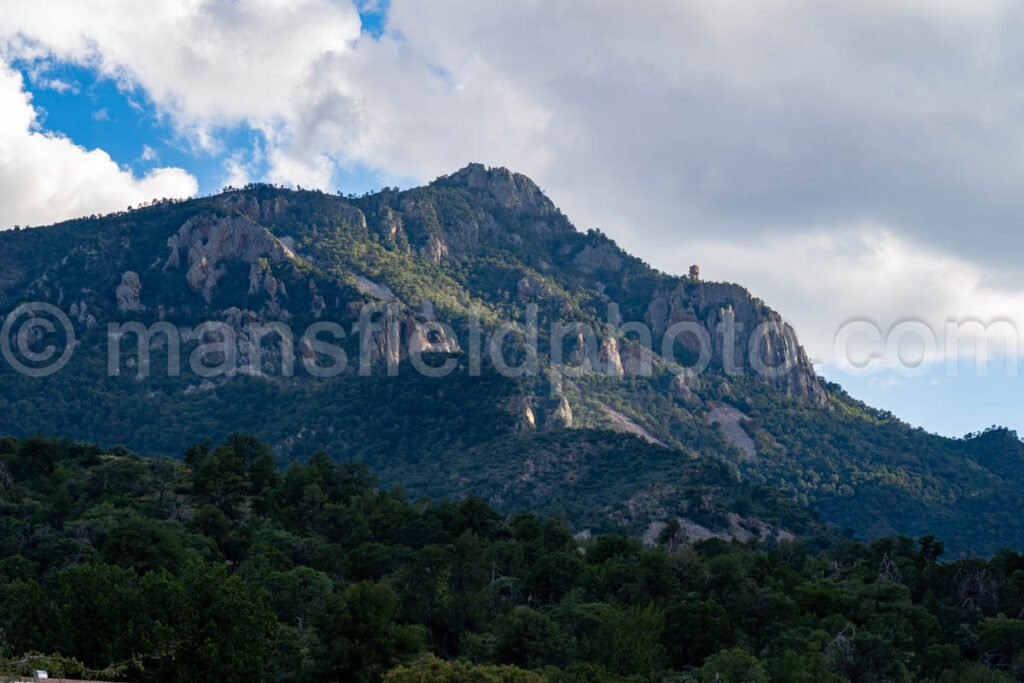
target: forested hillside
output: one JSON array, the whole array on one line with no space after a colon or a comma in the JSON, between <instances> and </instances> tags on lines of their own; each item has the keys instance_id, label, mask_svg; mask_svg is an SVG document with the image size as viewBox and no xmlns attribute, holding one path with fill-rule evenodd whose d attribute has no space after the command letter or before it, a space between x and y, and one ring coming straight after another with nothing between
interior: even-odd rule
<instances>
[{"instance_id":1,"label":"forested hillside","mask_svg":"<svg viewBox=\"0 0 1024 683\"><path fill-rule=\"evenodd\" d=\"M54 674L136 681L510 681L533 682L749 681L1024 681L1024 557L1007 549L988 560L951 558L937 539L885 538L868 545L840 538L818 539L816 551L797 538L686 542L677 524L667 526L648 546L620 534L581 539L557 518L528 514L500 515L476 497L455 501L411 500L399 490L379 490L363 465L336 462L322 453L278 472L270 448L250 437L234 435L223 444L194 446L180 460L148 458L69 441L0 439L0 673L11 675L42 668Z\"/></svg>"},{"instance_id":2,"label":"forested hillside","mask_svg":"<svg viewBox=\"0 0 1024 683\"><path fill-rule=\"evenodd\" d=\"M367 463L384 485L403 485L416 496L480 495L502 510L559 508L578 532L620 525L642 534L696 510L678 484L695 459L713 469L723 462L752 485L769 485L795 505L813 509L826 523L868 540L893 534L942 536L958 552L992 553L1005 546L1024 548L1024 444L1007 429L951 440L923 432L859 402L817 377L794 333L776 311L739 285L659 272L624 251L597 229L579 232L530 178L473 164L423 187L344 197L259 184L181 203L168 201L108 216L94 216L43 228L0 232L0 316L13 315L27 301L55 306L67 319L75 341L68 365L52 375L33 378L0 361L0 433L24 438L39 433L125 447L145 455L179 456L199 435L218 441L235 431L255 434L282 460L303 459L321 449L339 458ZM536 306L536 368L524 374L501 373L480 339L508 322L523 324ZM233 331L232 368L207 376L189 364L203 341L189 335L214 322ZM318 324L335 325L347 363L326 377L306 371L307 364L331 361L304 339L304 331ZM613 441L599 454L586 445L591 437L558 434L582 430L634 434L663 449L619 449ZM148 340L149 365L136 335L128 334L111 354L109 324L164 330ZM722 325L739 329L736 349L747 349L756 329L764 330L763 358L728 350ZM443 378L425 377L411 362L423 350L455 368ZM295 333L291 349L272 338L252 344L256 327L282 324ZM375 321L398 332L359 334L365 310L378 310ZM68 341L53 333L34 340L36 352ZM500 359L516 365L530 354L501 346ZM181 361L171 369L169 331L179 344ZM696 369L702 335L709 346L707 367ZM689 325L692 333L659 343L676 325ZM758 374L755 359L787 372ZM652 344L645 347L635 325L649 332ZM485 357L474 366L473 344Z\"/></svg>"}]
</instances>

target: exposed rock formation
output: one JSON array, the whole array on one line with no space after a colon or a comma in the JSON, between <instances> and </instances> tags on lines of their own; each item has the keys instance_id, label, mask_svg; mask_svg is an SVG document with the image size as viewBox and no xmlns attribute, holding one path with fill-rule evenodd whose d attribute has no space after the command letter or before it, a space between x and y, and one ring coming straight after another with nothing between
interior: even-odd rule
<instances>
[{"instance_id":1,"label":"exposed rock formation","mask_svg":"<svg viewBox=\"0 0 1024 683\"><path fill-rule=\"evenodd\" d=\"M391 289L385 285L373 281L365 277L359 275L355 275L356 286L362 293L379 300L389 300L394 298L395 296Z\"/></svg>"},{"instance_id":2,"label":"exposed rock formation","mask_svg":"<svg viewBox=\"0 0 1024 683\"><path fill-rule=\"evenodd\" d=\"M516 294L517 300L521 303L528 303L534 301L537 297L549 294L547 285L539 278L531 274L527 274L518 280Z\"/></svg>"},{"instance_id":3,"label":"exposed rock formation","mask_svg":"<svg viewBox=\"0 0 1024 683\"><path fill-rule=\"evenodd\" d=\"M385 237L392 242L396 242L407 239L403 227L403 220L401 215L397 213L389 207L385 207L383 216L380 221L380 228Z\"/></svg>"},{"instance_id":4,"label":"exposed rock formation","mask_svg":"<svg viewBox=\"0 0 1024 683\"><path fill-rule=\"evenodd\" d=\"M622 269L623 263L622 256L612 244L606 242L596 246L588 245L574 257L573 263L576 268L585 274L616 273Z\"/></svg>"},{"instance_id":5,"label":"exposed rock formation","mask_svg":"<svg viewBox=\"0 0 1024 683\"><path fill-rule=\"evenodd\" d=\"M429 299L424 299L420 305L420 313L426 321L431 321L435 320L435 310L433 302Z\"/></svg>"},{"instance_id":6,"label":"exposed rock formation","mask_svg":"<svg viewBox=\"0 0 1024 683\"><path fill-rule=\"evenodd\" d=\"M545 428L549 430L572 428L573 423L573 413L570 405L567 399L564 395L560 394L553 399L553 405L549 410L546 416L545 423Z\"/></svg>"},{"instance_id":7,"label":"exposed rock formation","mask_svg":"<svg viewBox=\"0 0 1024 683\"><path fill-rule=\"evenodd\" d=\"M432 323L423 316L407 309L403 310L398 304L375 304L377 308L365 322L372 323L367 328L359 330L361 354L366 354L366 360L373 362L382 362L390 368L395 367L410 354L437 353L456 353L460 351L458 340L453 334L448 334L443 326ZM350 313L350 317L357 320L365 314L361 311Z\"/></svg>"},{"instance_id":8,"label":"exposed rock formation","mask_svg":"<svg viewBox=\"0 0 1024 683\"><path fill-rule=\"evenodd\" d=\"M516 420L515 430L518 432L527 432L536 430L536 418L529 400L526 396L515 396L509 403L509 412Z\"/></svg>"},{"instance_id":9,"label":"exposed rock formation","mask_svg":"<svg viewBox=\"0 0 1024 683\"><path fill-rule=\"evenodd\" d=\"M532 180L522 174L514 173L505 168L488 168L478 163L473 163L452 174L440 178L434 183L445 185L462 186L491 198L502 207L506 209L544 213L555 212L555 207Z\"/></svg>"},{"instance_id":10,"label":"exposed rock formation","mask_svg":"<svg viewBox=\"0 0 1024 683\"><path fill-rule=\"evenodd\" d=\"M279 293L283 296L287 295L286 286L271 274L272 273L260 263L253 263L250 268L248 294L252 296L264 293L269 296L272 301L275 301Z\"/></svg>"},{"instance_id":11,"label":"exposed rock formation","mask_svg":"<svg viewBox=\"0 0 1024 683\"><path fill-rule=\"evenodd\" d=\"M750 372L797 400L823 406L827 401L827 396L792 329L779 315L738 285L723 283L694 283L681 280L673 289L656 294L648 306L646 320L651 327L656 343L673 324L686 321L697 322L706 331L713 363L720 365L728 372ZM697 355L701 352L699 339L694 334L682 334L676 340Z\"/></svg>"},{"instance_id":12,"label":"exposed rock formation","mask_svg":"<svg viewBox=\"0 0 1024 683\"><path fill-rule=\"evenodd\" d=\"M327 306L323 297L319 292L316 282L311 278L308 283L308 287L311 297L310 310L315 318L319 318Z\"/></svg>"},{"instance_id":13,"label":"exposed rock formation","mask_svg":"<svg viewBox=\"0 0 1024 683\"><path fill-rule=\"evenodd\" d=\"M227 271L223 264L230 261L241 261L251 264L257 264L261 258L266 258L271 264L295 257L291 249L265 229L244 216L222 216L207 213L196 216L188 220L167 242L171 252L164 266L164 270L181 268L181 250L186 252L188 270L186 277L192 291L201 294L208 303L212 301L212 294L219 280Z\"/></svg>"},{"instance_id":14,"label":"exposed rock formation","mask_svg":"<svg viewBox=\"0 0 1024 683\"><path fill-rule=\"evenodd\" d=\"M70 316L80 323L84 324L87 328L91 328L95 326L97 322L95 316L88 312L88 304L84 301L73 302L69 309Z\"/></svg>"},{"instance_id":15,"label":"exposed rock formation","mask_svg":"<svg viewBox=\"0 0 1024 683\"><path fill-rule=\"evenodd\" d=\"M437 265L449 255L449 248L446 240L440 235L431 235L426 244L420 251L421 255L427 258Z\"/></svg>"},{"instance_id":16,"label":"exposed rock formation","mask_svg":"<svg viewBox=\"0 0 1024 683\"><path fill-rule=\"evenodd\" d=\"M670 387L670 391L675 399L684 403L689 403L698 400L693 393L700 390L702 383L699 377L693 371L685 370L673 378Z\"/></svg>"},{"instance_id":17,"label":"exposed rock formation","mask_svg":"<svg viewBox=\"0 0 1024 683\"><path fill-rule=\"evenodd\" d=\"M621 344L620 355L624 375L629 376L647 376L652 372L653 364L652 350L634 342L626 341Z\"/></svg>"},{"instance_id":18,"label":"exposed rock formation","mask_svg":"<svg viewBox=\"0 0 1024 683\"><path fill-rule=\"evenodd\" d=\"M406 319L405 328L405 335L407 354L419 354L427 352L434 353L454 353L459 351L458 341L454 336L448 335L440 325L433 325L426 321L417 320L414 316Z\"/></svg>"},{"instance_id":19,"label":"exposed rock formation","mask_svg":"<svg viewBox=\"0 0 1024 683\"><path fill-rule=\"evenodd\" d=\"M613 409L602 403L600 407L604 413L608 421L608 425L612 430L632 434L641 438L650 443L662 446L667 445L657 438L644 428L620 412Z\"/></svg>"},{"instance_id":20,"label":"exposed rock formation","mask_svg":"<svg viewBox=\"0 0 1024 683\"><path fill-rule=\"evenodd\" d=\"M115 294L117 302L117 308L121 311L139 311L145 309L140 302L141 284L138 273L131 271L125 271L122 275L121 281L115 290Z\"/></svg>"},{"instance_id":21,"label":"exposed rock formation","mask_svg":"<svg viewBox=\"0 0 1024 683\"><path fill-rule=\"evenodd\" d=\"M623 363L620 355L616 338L612 337L608 337L602 341L599 354L599 362L600 370L609 377L622 377L624 373Z\"/></svg>"},{"instance_id":22,"label":"exposed rock formation","mask_svg":"<svg viewBox=\"0 0 1024 683\"><path fill-rule=\"evenodd\" d=\"M742 452L747 459L754 459L757 454L754 441L743 427L743 423L749 420L747 416L733 406L723 403L713 404L706 416L707 424L718 424L728 441Z\"/></svg>"},{"instance_id":23,"label":"exposed rock formation","mask_svg":"<svg viewBox=\"0 0 1024 683\"><path fill-rule=\"evenodd\" d=\"M290 201L282 196L275 196L271 198L259 199L254 195L246 192L229 192L217 197L217 203L224 208L238 213L257 223L272 221L283 216L291 205Z\"/></svg>"}]
</instances>

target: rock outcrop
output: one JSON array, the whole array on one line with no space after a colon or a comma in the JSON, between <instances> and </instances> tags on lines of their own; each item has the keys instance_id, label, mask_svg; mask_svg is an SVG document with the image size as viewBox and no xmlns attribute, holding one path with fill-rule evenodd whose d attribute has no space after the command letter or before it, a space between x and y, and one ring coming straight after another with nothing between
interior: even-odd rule
<instances>
[{"instance_id":1,"label":"rock outcrop","mask_svg":"<svg viewBox=\"0 0 1024 683\"><path fill-rule=\"evenodd\" d=\"M576 268L585 274L613 274L619 272L623 266L623 258L614 245L606 242L596 246L588 245L574 257L573 263Z\"/></svg>"},{"instance_id":2,"label":"rock outcrop","mask_svg":"<svg viewBox=\"0 0 1024 683\"><path fill-rule=\"evenodd\" d=\"M657 293L648 305L646 319L656 340L660 339L673 324L692 321L704 329L710 344L711 362L723 368L728 373L752 373L789 396L805 403L824 406L827 402L827 396L793 330L779 315L739 285L724 283L695 283L691 281L679 281L675 288ZM701 351L701 341L696 334L683 333L677 339L678 343L687 348L698 358Z\"/></svg>"},{"instance_id":3,"label":"rock outcrop","mask_svg":"<svg viewBox=\"0 0 1024 683\"><path fill-rule=\"evenodd\" d=\"M497 204L506 209L546 214L556 211L555 206L532 180L524 175L512 172L505 168L488 168L478 163L472 163L457 172L437 179L435 185L461 186L494 200Z\"/></svg>"},{"instance_id":4,"label":"rock outcrop","mask_svg":"<svg viewBox=\"0 0 1024 683\"><path fill-rule=\"evenodd\" d=\"M421 314L394 304L378 304L367 320L369 326L358 331L362 352L370 362L379 362L390 368L394 368L411 354L445 353L452 354L460 351L459 340L442 325L434 323ZM354 321L365 315L363 310L350 312L350 316Z\"/></svg>"},{"instance_id":5,"label":"rock outcrop","mask_svg":"<svg viewBox=\"0 0 1024 683\"><path fill-rule=\"evenodd\" d=\"M457 353L460 349L458 341L453 335L449 335L441 325L433 324L429 321L419 319L411 315L405 322L405 333L406 353L411 354L434 353Z\"/></svg>"},{"instance_id":6,"label":"rock outcrop","mask_svg":"<svg viewBox=\"0 0 1024 683\"><path fill-rule=\"evenodd\" d=\"M571 405L564 395L560 394L553 398L553 402L546 415L545 424L545 428L549 430L565 429L572 428L574 419Z\"/></svg>"},{"instance_id":7,"label":"rock outcrop","mask_svg":"<svg viewBox=\"0 0 1024 683\"><path fill-rule=\"evenodd\" d=\"M261 263L254 263L250 265L249 280L249 285L248 294L251 296L262 294L266 294L272 301L276 301L279 292L282 296L287 296L287 290L285 284L273 276L270 270Z\"/></svg>"},{"instance_id":8,"label":"rock outcrop","mask_svg":"<svg viewBox=\"0 0 1024 683\"><path fill-rule=\"evenodd\" d=\"M243 192L228 192L218 197L217 202L220 206L230 211L236 212L257 223L264 223L273 221L282 217L292 205L290 201L284 197L278 196L261 199L251 193Z\"/></svg>"},{"instance_id":9,"label":"rock outcrop","mask_svg":"<svg viewBox=\"0 0 1024 683\"><path fill-rule=\"evenodd\" d=\"M324 298L320 293L316 283L312 278L308 282L308 288L311 298L310 307L310 311L315 318L320 318L321 315L326 308L326 303Z\"/></svg>"},{"instance_id":10,"label":"rock outcrop","mask_svg":"<svg viewBox=\"0 0 1024 683\"><path fill-rule=\"evenodd\" d=\"M209 303L219 280L227 271L224 264L231 261L241 261L255 266L264 257L272 264L296 257L294 252L281 241L264 228L245 216L222 216L208 212L189 219L166 243L171 251L164 265L164 270L181 268L183 250L188 269L186 279L192 291L201 295Z\"/></svg>"},{"instance_id":11,"label":"rock outcrop","mask_svg":"<svg viewBox=\"0 0 1024 683\"><path fill-rule=\"evenodd\" d=\"M710 404L706 417L707 424L719 426L727 441L742 452L744 457L749 460L754 459L757 455L755 443L743 426L749 419L746 415L733 406L723 403Z\"/></svg>"},{"instance_id":12,"label":"rock outcrop","mask_svg":"<svg viewBox=\"0 0 1024 683\"><path fill-rule=\"evenodd\" d=\"M602 341L599 353L599 367L602 372L610 377L621 377L625 375L622 359L619 351L618 342L615 337L608 337Z\"/></svg>"},{"instance_id":13,"label":"rock outcrop","mask_svg":"<svg viewBox=\"0 0 1024 683\"><path fill-rule=\"evenodd\" d=\"M521 303L529 303L534 301L539 297L548 295L550 292L548 287L543 280L530 273L517 280L516 291L517 300Z\"/></svg>"},{"instance_id":14,"label":"rock outcrop","mask_svg":"<svg viewBox=\"0 0 1024 683\"><path fill-rule=\"evenodd\" d=\"M530 432L536 430L537 424L536 417L529 399L525 396L516 396L509 401L508 409L510 414L515 418L515 430L518 432Z\"/></svg>"},{"instance_id":15,"label":"rock outcrop","mask_svg":"<svg viewBox=\"0 0 1024 683\"><path fill-rule=\"evenodd\" d=\"M670 384L670 391L674 399L683 403L690 403L699 402L694 392L699 391L702 385L700 378L693 372L689 370L685 370L674 376Z\"/></svg>"},{"instance_id":16,"label":"rock outcrop","mask_svg":"<svg viewBox=\"0 0 1024 683\"><path fill-rule=\"evenodd\" d=\"M145 307L140 303L141 289L141 282L138 273L131 271L125 271L122 275L121 281L115 290L115 294L118 310L125 312L140 311Z\"/></svg>"}]
</instances>

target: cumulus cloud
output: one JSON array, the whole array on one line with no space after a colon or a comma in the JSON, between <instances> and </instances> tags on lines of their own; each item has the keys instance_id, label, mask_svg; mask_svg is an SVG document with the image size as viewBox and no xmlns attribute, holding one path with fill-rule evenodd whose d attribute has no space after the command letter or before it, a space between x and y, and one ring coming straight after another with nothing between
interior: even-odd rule
<instances>
[{"instance_id":1,"label":"cumulus cloud","mask_svg":"<svg viewBox=\"0 0 1024 683\"><path fill-rule=\"evenodd\" d=\"M136 3L125 0L101 0L91 3L53 1L28 3L3 2L4 19L0 23L0 34L11 57L53 59L92 66L101 74L132 88L139 87L184 138L206 152L223 152L217 131L242 124L260 131L274 148L285 145L302 130L295 125L310 104L306 92L316 78L317 64L351 50L360 33L359 16L351 3L328 0L256 0L244 3L225 0L153 1L141 12ZM289 163L304 180L327 184L331 174L312 175L308 170L318 165L297 157Z\"/></svg>"},{"instance_id":2,"label":"cumulus cloud","mask_svg":"<svg viewBox=\"0 0 1024 683\"><path fill-rule=\"evenodd\" d=\"M8 228L16 224L39 225L77 216L120 210L155 198L192 196L197 190L196 180L185 171L175 168L156 168L140 178L122 169L102 150L86 150L64 137L43 133L37 130L37 116L19 74L0 63L0 118L4 123L0 128L0 226Z\"/></svg>"},{"instance_id":3,"label":"cumulus cloud","mask_svg":"<svg viewBox=\"0 0 1024 683\"><path fill-rule=\"evenodd\" d=\"M406 53L423 55L453 83L501 89L520 111L544 111L540 125L514 127L523 137L509 156L543 185L579 224L597 225L658 267L678 273L696 261L710 277L743 282L794 321L813 357L832 362L836 329L851 317L872 317L887 328L900 319L919 318L941 332L948 319L1011 319L1024 324L1019 218L1024 212L1024 100L1018 96L1024 53L1016 37L1024 22L1024 7L1006 2L823 3L795 0L782 2L619 4L518 3L495 6L441 0L433 3L393 2L390 22ZM435 148L405 162L427 161L405 172L430 176L449 136L422 137L412 145ZM509 131L481 118L498 135Z\"/></svg>"},{"instance_id":4,"label":"cumulus cloud","mask_svg":"<svg viewBox=\"0 0 1024 683\"><path fill-rule=\"evenodd\" d=\"M713 265L711 277L749 283L756 294L769 302L784 302L786 317L796 328L815 361L837 372L854 372L869 352L881 355L864 370L878 371L902 366L884 355L885 342L891 333L910 322L913 328L904 336L908 354L925 341L935 345L920 359L926 364L946 362L947 352L965 361L964 371L978 358L992 364L1009 349L1015 350L1024 334L1024 291L991 280L985 267L929 245L913 242L880 224L860 223L845 225L842 231L811 230L795 234L765 235L741 242L703 240L693 245ZM871 348L851 344L838 333L864 321L879 333L861 341L871 343Z\"/></svg>"}]
</instances>

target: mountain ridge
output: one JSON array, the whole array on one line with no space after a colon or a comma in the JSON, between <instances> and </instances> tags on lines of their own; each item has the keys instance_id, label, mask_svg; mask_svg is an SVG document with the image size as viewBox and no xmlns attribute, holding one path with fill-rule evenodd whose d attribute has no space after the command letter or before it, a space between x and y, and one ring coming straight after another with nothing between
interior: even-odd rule
<instances>
[{"instance_id":1,"label":"mountain ridge","mask_svg":"<svg viewBox=\"0 0 1024 683\"><path fill-rule=\"evenodd\" d=\"M254 185L195 200L161 203L129 212L0 235L0 315L25 301L46 301L67 311L80 338L73 362L47 385L0 367L0 376L13 391L2 399L1 431L24 437L36 431L125 444L138 451L168 455L184 451L188 433L219 440L230 431L251 431L273 444L281 459L303 458L319 448L369 462L388 484L418 483L412 493L472 495L494 482L466 487L464 452L486 455L506 439L529 445L527 434L551 431L623 430L651 436L684 459L723 461L742 479L777 488L792 500L820 511L826 520L872 537L890 533L939 534L966 547L987 550L1024 538L1024 525L1011 519L1020 498L1019 441L1001 445L998 459L977 455L989 447L924 434L864 406L816 376L793 331L776 312L739 285L659 273L597 231L579 232L533 181L517 173L473 164L422 187L346 197ZM382 327L394 324L397 334L347 335L340 346L353 358L369 351L375 367L394 368L399 377L355 377L356 369L328 380L280 376L287 351L274 345L249 372L208 379L193 375L137 377L139 357L126 348L121 376L103 377L105 324L165 322L181 330L205 321L223 322L238 335L237 356L252 362L249 336L255 325L277 321L299 330L327 320L354 327L367 307L380 311ZM525 322L524 309L536 304L540 355L537 373L514 379L499 377L492 358L482 363L481 377L470 376L474 308L489 334L506 321ZM605 483L580 519L612 518L616 507L640 492L640 473L626 471L620 484ZM432 385L417 377L410 363L425 350L455 362L453 376ZM683 501L656 497L634 523L639 530L688 510ZM667 346L647 344L619 324L637 322L658 339L678 325L690 330ZM711 353L703 373L686 371L702 357L701 335ZM554 324L581 323L588 330L556 335ZM317 354L298 340L293 353L301 362ZM167 347L153 349L153 369L167 363ZM789 369L781 374L753 372L756 363ZM463 463L454 473L435 460ZM182 337L186 356L199 342ZM733 347L725 343L728 326L736 330ZM565 363L552 362L560 340Z\"/></svg>"}]
</instances>

